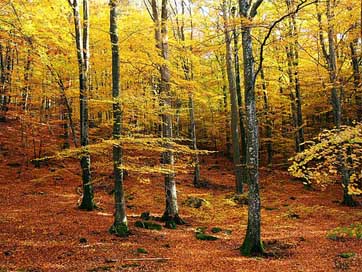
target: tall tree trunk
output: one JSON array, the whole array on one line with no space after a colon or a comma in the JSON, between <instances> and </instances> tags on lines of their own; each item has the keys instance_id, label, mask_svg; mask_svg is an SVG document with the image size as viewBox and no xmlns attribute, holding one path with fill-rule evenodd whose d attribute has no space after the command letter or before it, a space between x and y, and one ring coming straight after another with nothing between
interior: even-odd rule
<instances>
[{"instance_id":1,"label":"tall tree trunk","mask_svg":"<svg viewBox=\"0 0 362 272\"><path fill-rule=\"evenodd\" d=\"M192 92L189 92L188 96L189 100L188 102L189 108L189 137L191 140L191 149L197 151L196 123L195 120L195 111L194 100ZM184 32L185 27L184 25L184 21L186 4L184 0L181 0L181 12L182 18L181 22L176 25L178 26L177 35L178 39L183 42L183 47L185 53L192 52L192 46L186 47L184 43L186 40L186 36ZM202 186L200 179L200 174L199 157L196 152L193 156L194 173L193 174L193 183L196 188ZM189 81L193 80L192 61L186 57L182 57L182 64L185 80ZM190 40L193 41L193 32L192 13L192 9L189 5L189 15L191 19L191 27Z\"/></svg>"},{"instance_id":2,"label":"tall tree trunk","mask_svg":"<svg viewBox=\"0 0 362 272\"><path fill-rule=\"evenodd\" d=\"M319 11L318 1L317 4L317 18L319 22L320 40L322 51L327 62L330 81L332 85L331 92L331 101L333 112L333 116L334 124L337 130L339 130L341 126L342 118L342 106L341 95L343 92L343 85L339 81L337 71L337 62L335 41L334 24L334 14L335 0L331 4L331 0L326 0L326 8L327 26L328 52L325 44L322 29L322 17ZM350 206L354 206L355 202L352 197L352 196L348 194L348 188L350 181L350 170L349 172L345 161L343 159L342 151L338 150L339 171L342 177L343 193L343 204ZM340 93L338 93L338 88L340 88Z\"/></svg>"},{"instance_id":3,"label":"tall tree trunk","mask_svg":"<svg viewBox=\"0 0 362 272\"><path fill-rule=\"evenodd\" d=\"M261 239L261 208L259 188L259 174L258 170L259 164L259 156L258 152L259 146L258 124L257 115L255 93L255 79L254 62L252 44L251 27L248 25L242 25L242 40L244 71L245 105L246 103L247 143L248 153L247 162L248 176L249 174L248 183L249 187L248 194L249 203L248 210L248 224L245 238L240 250L242 254L248 256L262 254L264 251ZM245 0L239 0L240 14L243 19L250 20L256 15L256 11L262 1L255 2L253 6L249 6L249 1Z\"/></svg>"},{"instance_id":4,"label":"tall tree trunk","mask_svg":"<svg viewBox=\"0 0 362 272\"><path fill-rule=\"evenodd\" d=\"M90 156L87 149L88 141L88 94L87 81L89 50L88 46L89 44L89 11L88 0L83 0L83 14L84 24L83 37L82 34L78 0L68 0L73 9L73 13L75 29L75 35L79 73L80 99L80 142L83 149L80 161L82 171L83 187L83 197L79 208L90 211L95 208L92 183L91 179L90 162Z\"/></svg>"},{"instance_id":5,"label":"tall tree trunk","mask_svg":"<svg viewBox=\"0 0 362 272\"><path fill-rule=\"evenodd\" d=\"M240 152L240 146L239 141L240 137L239 132L239 128L238 119L239 121L238 100L236 90L235 76L232 58L232 51L231 42L232 42L229 29L228 22L229 21L227 11L226 1L223 1L223 11L224 27L224 31L226 51L226 59L227 75L228 79L230 96L231 106L231 126L232 136L233 158L235 172L236 186L236 193L241 194L243 191L243 184L241 167Z\"/></svg>"},{"instance_id":6,"label":"tall tree trunk","mask_svg":"<svg viewBox=\"0 0 362 272\"><path fill-rule=\"evenodd\" d=\"M300 152L304 150L304 134L303 121L301 93L299 75L299 60L298 41L298 37L296 21L296 14L292 13L289 19L289 35L292 40L287 47L287 51L288 67L289 74L291 87L293 86L294 91L291 90L292 116L293 116L295 131L295 141L296 145L295 148L296 152ZM295 5L294 0L286 0L288 12L293 12Z\"/></svg>"},{"instance_id":7,"label":"tall tree trunk","mask_svg":"<svg viewBox=\"0 0 362 272\"><path fill-rule=\"evenodd\" d=\"M119 141L121 136L122 124L122 115L120 99L120 68L119 45L118 35L117 16L117 0L109 0L110 12L110 36L112 51L112 86L113 108L113 140ZM126 214L123 181L122 156L122 148L120 143L114 143L113 148L114 179L115 191L114 195L115 201L115 207L114 222L110 229L110 232L118 236L125 236L129 233Z\"/></svg>"},{"instance_id":8,"label":"tall tree trunk","mask_svg":"<svg viewBox=\"0 0 362 272\"><path fill-rule=\"evenodd\" d=\"M235 80L237 97L239 113L240 138L241 148L241 168L242 182L246 184L248 176L246 164L247 160L247 152L246 135L244 123L244 113L242 100L241 85L240 69L239 56L239 47L238 42L239 36L237 32L236 25L234 25L233 30L233 36L234 46L233 50L234 54L234 58ZM236 10L234 6L232 9L233 16L235 16Z\"/></svg>"},{"instance_id":9,"label":"tall tree trunk","mask_svg":"<svg viewBox=\"0 0 362 272\"><path fill-rule=\"evenodd\" d=\"M172 116L168 111L172 106L170 84L170 72L167 63L165 63L160 66L160 75L161 79L160 84L160 93L161 105L165 108L165 112L162 113L162 123L161 127L162 133L162 137L165 138L164 146L167 150L162 153L162 163L167 166L173 171L174 159L174 155L172 150L172 146L168 141L173 138L172 127ZM168 173L164 175L165 183L166 207L162 218L166 223L166 227L175 228L177 224L183 224L184 222L179 216L175 177L175 173ZM152 12L152 16L155 23L155 35L157 46L161 51L161 56L166 62L168 59L168 30L167 26L168 16L168 0L162 0L161 9L161 21L159 18L159 14L156 0L152 0L151 4Z\"/></svg>"}]
</instances>

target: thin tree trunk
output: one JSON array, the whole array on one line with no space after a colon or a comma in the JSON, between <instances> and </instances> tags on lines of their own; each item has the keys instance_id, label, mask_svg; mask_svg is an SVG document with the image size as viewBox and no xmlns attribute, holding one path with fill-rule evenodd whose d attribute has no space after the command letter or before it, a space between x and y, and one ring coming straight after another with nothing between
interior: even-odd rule
<instances>
[{"instance_id":1,"label":"thin tree trunk","mask_svg":"<svg viewBox=\"0 0 362 272\"><path fill-rule=\"evenodd\" d=\"M353 71L354 85L354 89L355 95L354 93L355 98L355 102L357 109L356 108L357 116L357 120L360 121L362 120L362 105L361 84L361 78L359 68L359 63L355 46L358 42L358 40L354 40L354 41L350 43L351 55L351 60Z\"/></svg>"},{"instance_id":2,"label":"thin tree trunk","mask_svg":"<svg viewBox=\"0 0 362 272\"><path fill-rule=\"evenodd\" d=\"M222 87L223 99L223 103L225 118L225 132L226 150L226 154L225 154L228 159L231 159L231 152L230 133L231 131L230 126L230 116L228 113L228 102L226 80L225 66L218 57L217 59L221 70L222 76Z\"/></svg>"},{"instance_id":3,"label":"thin tree trunk","mask_svg":"<svg viewBox=\"0 0 362 272\"><path fill-rule=\"evenodd\" d=\"M288 73L290 78L291 90L291 95L292 111L293 121L295 129L295 141L296 145L295 148L296 152L300 152L304 150L304 133L303 122L302 105L300 84L299 75L299 62L298 41L298 37L296 21L295 14L292 14L289 19L289 35L292 39L292 40L287 47L288 69ZM292 12L294 5L294 0L286 0L288 12Z\"/></svg>"},{"instance_id":4,"label":"thin tree trunk","mask_svg":"<svg viewBox=\"0 0 362 272\"><path fill-rule=\"evenodd\" d=\"M109 0L110 12L110 36L112 51L112 86L113 108L113 139L117 141L120 140L122 128L122 115L120 99L120 68L119 45L118 37L117 14L117 0ZM115 191L114 195L115 199L115 207L114 222L110 229L110 232L118 236L125 236L129 234L125 205L125 200L123 184L122 153L122 148L118 142L113 145L113 155L114 173L115 181L114 179Z\"/></svg>"},{"instance_id":5,"label":"thin tree trunk","mask_svg":"<svg viewBox=\"0 0 362 272\"><path fill-rule=\"evenodd\" d=\"M319 7L317 1L317 10L318 16L317 18L319 22L320 40L321 45L324 56L328 65L328 69L331 85L332 83L331 96L331 102L333 110L333 116L334 124L337 130L340 130L342 119L342 106L341 95L343 92L343 84L340 85L337 73L337 62L335 42L334 25L334 14L335 0L332 5L331 0L327 0L326 3L327 30L328 46L328 52L325 44L322 29L322 18L321 14L318 9ZM350 181L350 174L347 168L347 166L343 159L342 151L339 149L338 155L339 171L342 177L343 193L344 191L343 199L343 203L348 206L354 206L355 202L352 197L352 196L348 194L348 188ZM339 95L338 88L342 89L341 90Z\"/></svg>"},{"instance_id":6,"label":"thin tree trunk","mask_svg":"<svg viewBox=\"0 0 362 272\"><path fill-rule=\"evenodd\" d=\"M191 148L195 151L197 151L196 122L195 121L195 111L194 100L192 92L189 92L188 96L189 100L189 122L190 120L189 127L189 137L191 140ZM184 0L181 0L181 11L182 19L180 23L177 22L177 38L184 43L186 40L186 36L184 32L185 26L184 27L185 6L186 4ZM200 174L199 157L196 152L193 156L194 171L193 176L193 183L195 187L199 187L203 184L200 183ZM182 64L185 80L189 81L193 80L192 61L183 56L182 60ZM192 10L189 6L189 13L191 20L191 27L190 40L193 41L193 33L192 14ZM192 52L192 47L187 47L183 45L183 49L185 50L185 53Z\"/></svg>"},{"instance_id":7,"label":"thin tree trunk","mask_svg":"<svg viewBox=\"0 0 362 272\"><path fill-rule=\"evenodd\" d=\"M241 194L243 191L243 184L241 166L239 137L240 139L238 120L239 120L238 101L236 90L235 77L233 64L232 59L231 37L229 32L228 19L226 1L223 1L223 11L224 27L224 31L226 51L226 62L227 72L229 87L231 106L231 125L232 135L233 157L234 167L236 183L236 193Z\"/></svg>"},{"instance_id":8,"label":"thin tree trunk","mask_svg":"<svg viewBox=\"0 0 362 272\"><path fill-rule=\"evenodd\" d=\"M80 99L80 142L83 149L83 152L81 156L80 163L82 171L83 187L83 197L79 208L90 211L95 208L92 183L91 179L90 162L90 156L87 150L88 140L88 95L87 82L88 64L89 50L88 46L89 42L89 34L88 30L89 26L89 9L87 0L83 0L83 7L84 25L83 36L82 36L80 15L79 12L79 5L78 0L69 1L73 9L73 13L75 29L75 35L79 73Z\"/></svg>"},{"instance_id":9,"label":"thin tree trunk","mask_svg":"<svg viewBox=\"0 0 362 272\"><path fill-rule=\"evenodd\" d=\"M236 26L233 27L233 28L234 54L234 63L235 75L236 91L238 104L239 114L240 137L241 149L240 148L241 154L241 169L242 183L247 184L247 179L248 177L246 164L247 162L247 154L246 133L244 123L244 113L242 100L241 85L240 68L239 57L239 53L238 36ZM232 11L234 17L236 10L233 6Z\"/></svg>"},{"instance_id":10,"label":"thin tree trunk","mask_svg":"<svg viewBox=\"0 0 362 272\"><path fill-rule=\"evenodd\" d=\"M162 133L162 137L165 138L164 146L167 150L162 153L162 160L163 164L170 167L171 171L173 171L174 159L174 155L172 149L172 145L167 141L173 138L172 127L172 118L171 114L167 112L168 109L172 108L170 84L170 73L168 65L165 63L160 66L160 74L161 78L160 87L160 93L161 105L166 109L166 112L162 112L162 123L161 127ZM171 228L175 228L177 224L183 224L184 222L179 216L175 177L175 173L167 173L164 175L165 181L166 207L162 218L166 223L166 227ZM152 12L152 16L155 23L155 37L157 46L161 51L161 57L167 61L169 57L168 46L168 27L167 29L168 13L167 8L168 0L162 0L161 9L161 21L159 18L159 14L156 0L152 0L151 4Z\"/></svg>"},{"instance_id":11,"label":"thin tree trunk","mask_svg":"<svg viewBox=\"0 0 362 272\"><path fill-rule=\"evenodd\" d=\"M269 116L269 102L267 89L264 71L263 67L262 69L261 67L260 74L262 82L263 96L264 108L264 112L266 120L266 129L267 145L266 143L267 149L267 165L270 166L272 165L272 158L273 154L272 143L272 123Z\"/></svg>"},{"instance_id":12,"label":"thin tree trunk","mask_svg":"<svg viewBox=\"0 0 362 272\"><path fill-rule=\"evenodd\" d=\"M61 93L60 93L63 106L66 108L66 120L69 121L69 125L72 133L72 140L75 147L78 147L78 143L76 137L75 127L72 116L72 109L71 104L66 94L66 87L60 75L51 65L47 65L48 70L49 70L53 77L55 77Z\"/></svg>"},{"instance_id":13,"label":"thin tree trunk","mask_svg":"<svg viewBox=\"0 0 362 272\"><path fill-rule=\"evenodd\" d=\"M29 48L27 52L27 55L26 64L24 68L24 79L25 85L23 89L22 98L23 102L22 100L23 108L24 112L26 112L28 108L28 103L30 87L30 83L31 65L31 49Z\"/></svg>"},{"instance_id":14,"label":"thin tree trunk","mask_svg":"<svg viewBox=\"0 0 362 272\"><path fill-rule=\"evenodd\" d=\"M191 148L196 151L197 151L197 147L196 128L195 120L194 107L194 102L192 93L190 93L189 96L189 108L190 124L190 128ZM195 187L199 187L201 186L200 181L200 172L199 161L199 157L197 153L196 152L193 156L194 172L193 183Z\"/></svg>"}]
</instances>

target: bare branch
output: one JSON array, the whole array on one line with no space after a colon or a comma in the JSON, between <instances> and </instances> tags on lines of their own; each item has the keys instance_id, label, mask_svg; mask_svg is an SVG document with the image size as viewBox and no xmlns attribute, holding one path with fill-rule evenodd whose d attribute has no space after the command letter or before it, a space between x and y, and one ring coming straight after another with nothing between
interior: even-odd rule
<instances>
[{"instance_id":1,"label":"bare branch","mask_svg":"<svg viewBox=\"0 0 362 272\"><path fill-rule=\"evenodd\" d=\"M257 10L264 0L257 0L252 6L250 12L250 17L252 18L256 16L257 12Z\"/></svg>"},{"instance_id":2,"label":"bare branch","mask_svg":"<svg viewBox=\"0 0 362 272\"><path fill-rule=\"evenodd\" d=\"M262 68L263 63L263 59L264 49L269 38L274 28L281 22L288 17L298 12L302 9L315 3L319 1L317 0L307 3L306 4L307 0L303 0L302 2L298 4L296 8L292 11L284 15L277 20L273 22L269 28L268 32L265 37L261 45L260 50L260 55L259 65L254 77L254 85L258 75Z\"/></svg>"},{"instance_id":3,"label":"bare branch","mask_svg":"<svg viewBox=\"0 0 362 272\"><path fill-rule=\"evenodd\" d=\"M150 1L148 0L147 1L146 3L146 1L146 0L143 0L143 1L148 13L153 21L155 21L155 19L149 8L149 5L151 5ZM149 2L148 3L147 5L147 2Z\"/></svg>"}]
</instances>

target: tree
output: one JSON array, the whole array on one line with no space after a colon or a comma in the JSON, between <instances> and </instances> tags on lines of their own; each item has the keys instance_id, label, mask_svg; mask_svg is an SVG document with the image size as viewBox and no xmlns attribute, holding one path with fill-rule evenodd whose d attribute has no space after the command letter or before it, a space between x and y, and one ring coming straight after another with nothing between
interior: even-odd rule
<instances>
[{"instance_id":1,"label":"tree","mask_svg":"<svg viewBox=\"0 0 362 272\"><path fill-rule=\"evenodd\" d=\"M253 19L256 15L257 11L263 0L258 0L251 4L245 0L240 0L239 2L240 16L246 21L242 26L242 41L244 69L244 82L245 94L246 116L247 149L248 149L247 163L248 175L248 197L249 201L248 214L248 224L245 238L242 246L241 247L241 253L246 256L261 254L264 252L263 245L261 239L261 218L260 211L261 207L259 189L259 174L258 170L259 160L258 152L259 146L258 124L257 115L255 95L255 86L256 76L254 70L253 45L251 33L251 25L247 22Z\"/></svg>"},{"instance_id":2,"label":"tree","mask_svg":"<svg viewBox=\"0 0 362 272\"><path fill-rule=\"evenodd\" d=\"M172 169L174 164L174 154L173 154L171 141L173 136L172 125L172 117L169 111L172 108L170 78L170 70L167 61L169 60L168 39L168 29L167 25L168 19L168 0L162 0L161 7L161 14L159 17L159 11L156 0L152 0L151 3L152 14L151 15L155 25L155 34L156 46L165 62L161 64L159 68L160 74L159 95L160 93L160 103L163 108L161 130L161 135L164 140L163 147L167 149L162 153L162 163ZM174 173L164 173L166 198L166 207L162 219L166 222L166 226L170 228L175 228L176 224L184 224L184 221L180 218L178 208L175 175Z\"/></svg>"},{"instance_id":3,"label":"tree","mask_svg":"<svg viewBox=\"0 0 362 272\"><path fill-rule=\"evenodd\" d=\"M342 122L342 96L344 92L344 87L339 77L338 78L337 56L335 42L335 35L334 26L335 14L334 16L335 0L331 4L331 0L326 0L327 34L328 48L325 43L324 38L322 27L322 16L319 10L317 16L319 23L319 34L322 50L325 60L327 64L329 77L331 85L331 101L333 113L333 117L335 128L336 126L337 131L341 128ZM348 170L348 168L342 158L342 154L339 154L339 170L341 174L342 178L343 190L344 194L343 203L348 206L355 206L356 204L352 197L348 192L348 189L350 181L350 173ZM319 9L318 2L317 3L317 9Z\"/></svg>"},{"instance_id":4,"label":"tree","mask_svg":"<svg viewBox=\"0 0 362 272\"><path fill-rule=\"evenodd\" d=\"M292 12L295 8L294 0L286 0L287 10L291 14L288 19L288 24L289 28L288 31L288 35L292 40L288 43L286 47L288 67L288 72L290 84L290 93L292 113L293 125L295 128L295 148L296 152L300 152L304 150L304 130L303 125L302 102L301 89L300 85L299 72L299 60L298 37L296 19L296 13Z\"/></svg>"},{"instance_id":5,"label":"tree","mask_svg":"<svg viewBox=\"0 0 362 272\"><path fill-rule=\"evenodd\" d=\"M239 119L238 100L236 86L234 69L232 57L232 41L228 24L229 22L228 13L227 8L226 1L222 1L222 9L224 24L224 30L226 51L225 52L227 75L229 86L230 97L231 105L231 124L233 156L234 167L236 182L236 193L241 194L243 191L243 184L241 167L240 150L240 145L239 140L240 138L238 121Z\"/></svg>"},{"instance_id":6,"label":"tree","mask_svg":"<svg viewBox=\"0 0 362 272\"><path fill-rule=\"evenodd\" d=\"M79 208L90 211L95 208L92 183L91 179L90 162L90 156L87 150L88 140L88 131L89 127L88 120L88 83L89 61L89 9L88 0L83 0L83 36L82 31L78 0L67 0L73 9L73 13L75 32L75 40L76 44L79 73L79 85L80 93L79 97L80 101L80 142L83 149L80 161L82 171L83 187L83 198Z\"/></svg>"},{"instance_id":7,"label":"tree","mask_svg":"<svg viewBox=\"0 0 362 272\"><path fill-rule=\"evenodd\" d=\"M186 9L188 9L189 14L191 22L190 25L190 41L192 42L194 33L192 19L192 1L189 2L188 7L186 4L186 0L181 0L181 22L179 22L178 15L178 4L176 1L173 9L176 17L176 25L177 29L175 32L174 30L177 41L181 44L182 50L185 56L181 56L181 65L183 72L185 80L190 82L194 80L192 59L187 57L187 53L188 54L192 53L192 45L186 47L185 23ZM191 141L190 148L197 151L196 121L195 120L195 109L194 96L191 90L188 90L188 96L189 118L189 137ZM194 171L193 176L193 183L195 187L201 187L200 172L199 157L197 152L193 156Z\"/></svg>"},{"instance_id":8,"label":"tree","mask_svg":"<svg viewBox=\"0 0 362 272\"><path fill-rule=\"evenodd\" d=\"M120 68L119 45L118 37L117 16L117 7L120 1L116 0L109 0L110 12L110 36L112 51L112 86L113 108L113 138L115 141L120 140L122 128L122 113L120 99ZM113 146L114 181L115 189L114 197L115 199L115 209L114 222L109 231L119 236L126 236L128 233L128 227L125 206L125 201L123 183L122 154L122 148L119 143L116 142Z\"/></svg>"},{"instance_id":9,"label":"tree","mask_svg":"<svg viewBox=\"0 0 362 272\"><path fill-rule=\"evenodd\" d=\"M343 126L329 130L325 130L316 137L307 149L291 158L292 164L289 168L289 171L294 177L303 179L306 184L314 184L319 186L323 189L329 185L335 183L335 175L343 176L347 174L349 181L347 189L343 183L342 186L349 196L362 194L361 157L362 147L361 137L362 125L358 123L351 126ZM341 160L344 166L345 172L340 171Z\"/></svg>"},{"instance_id":10,"label":"tree","mask_svg":"<svg viewBox=\"0 0 362 272\"><path fill-rule=\"evenodd\" d=\"M241 159L241 167L242 183L247 183L247 171L246 167L247 153L246 138L244 114L244 107L242 99L241 84L240 70L239 51L239 35L237 25L234 21L233 31L232 29L233 35L233 47L235 78L236 90L237 96L239 116L240 137ZM234 20L237 12L235 7L232 7L231 12Z\"/></svg>"}]
</instances>

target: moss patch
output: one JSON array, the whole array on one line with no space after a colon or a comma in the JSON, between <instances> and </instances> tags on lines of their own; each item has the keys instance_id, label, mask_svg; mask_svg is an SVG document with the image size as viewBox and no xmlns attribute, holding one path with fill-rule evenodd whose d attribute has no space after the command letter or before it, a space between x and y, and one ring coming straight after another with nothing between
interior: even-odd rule
<instances>
[{"instance_id":1,"label":"moss patch","mask_svg":"<svg viewBox=\"0 0 362 272\"><path fill-rule=\"evenodd\" d=\"M212 233L218 233L222 231L222 228L218 227L213 227L211 230Z\"/></svg>"},{"instance_id":2,"label":"moss patch","mask_svg":"<svg viewBox=\"0 0 362 272\"><path fill-rule=\"evenodd\" d=\"M211 235L205 234L205 232L207 228L205 227L198 227L197 229L196 227L195 233L196 239L200 240L209 241L213 241L219 239L216 237Z\"/></svg>"},{"instance_id":3,"label":"moss patch","mask_svg":"<svg viewBox=\"0 0 362 272\"><path fill-rule=\"evenodd\" d=\"M161 230L162 228L163 227L159 224L147 221L136 221L135 224L135 226L139 228L143 228L151 230Z\"/></svg>"},{"instance_id":4,"label":"moss patch","mask_svg":"<svg viewBox=\"0 0 362 272\"><path fill-rule=\"evenodd\" d=\"M183 205L193 208L197 208L196 209L200 208L204 205L208 205L209 204L208 201L202 198L197 197L193 196L188 196L188 197L183 203Z\"/></svg>"},{"instance_id":5,"label":"moss patch","mask_svg":"<svg viewBox=\"0 0 362 272\"><path fill-rule=\"evenodd\" d=\"M148 251L146 249L142 248L137 248L136 252L137 250L137 253L144 254L148 254Z\"/></svg>"},{"instance_id":6,"label":"moss patch","mask_svg":"<svg viewBox=\"0 0 362 272\"><path fill-rule=\"evenodd\" d=\"M213 241L218 239L217 237L210 235L209 235L202 233L196 233L196 238L199 240Z\"/></svg>"},{"instance_id":7,"label":"moss patch","mask_svg":"<svg viewBox=\"0 0 362 272\"><path fill-rule=\"evenodd\" d=\"M339 256L342 258L347 258L345 259L349 258L354 257L356 254L353 252L343 252L345 253L341 253Z\"/></svg>"},{"instance_id":8,"label":"moss patch","mask_svg":"<svg viewBox=\"0 0 362 272\"><path fill-rule=\"evenodd\" d=\"M125 237L129 235L129 230L127 225L123 223L119 223L121 224L113 224L109 230L109 233L113 234L120 237Z\"/></svg>"}]
</instances>

